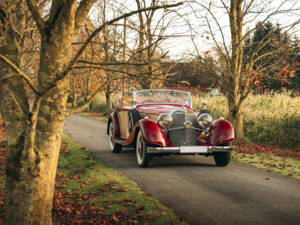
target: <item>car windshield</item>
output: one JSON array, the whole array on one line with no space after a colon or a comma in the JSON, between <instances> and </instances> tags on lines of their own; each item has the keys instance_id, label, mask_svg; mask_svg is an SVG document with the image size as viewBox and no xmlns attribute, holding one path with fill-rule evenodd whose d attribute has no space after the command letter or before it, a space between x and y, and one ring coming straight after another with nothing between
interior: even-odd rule
<instances>
[{"instance_id":1,"label":"car windshield","mask_svg":"<svg viewBox=\"0 0 300 225\"><path fill-rule=\"evenodd\" d=\"M191 107L191 99L190 94L189 92L174 90L141 90L143 91L139 91L135 92L133 98L135 105L148 104L177 104L186 105Z\"/></svg>"}]
</instances>

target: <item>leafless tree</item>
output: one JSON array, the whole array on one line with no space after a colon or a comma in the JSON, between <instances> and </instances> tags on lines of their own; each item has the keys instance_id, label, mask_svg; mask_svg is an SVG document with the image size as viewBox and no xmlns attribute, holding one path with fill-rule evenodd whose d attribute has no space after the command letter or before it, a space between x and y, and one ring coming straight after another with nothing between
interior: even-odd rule
<instances>
[{"instance_id":1,"label":"leafless tree","mask_svg":"<svg viewBox=\"0 0 300 225\"><path fill-rule=\"evenodd\" d=\"M194 12L198 20L206 23L206 29L202 32L213 42L219 56L224 66L220 78L227 99L229 111L229 118L233 123L237 138L243 138L243 129L242 104L252 89L253 82L244 82L250 79L253 74L260 74L259 68L254 67L255 62L272 54L278 54L281 49L261 55L255 54L271 40L268 35L257 44L256 49L250 57L244 58L244 46L245 42L255 30L260 28L254 24L260 21L261 23L280 17L281 18L288 17L283 26L284 29L294 29L299 23L299 13L300 7L298 1L294 0L267 1L257 0L232 0L228 1L220 0L209 0L205 1L195 1L191 3L191 8ZM244 84L241 89L242 82Z\"/></svg>"}]
</instances>

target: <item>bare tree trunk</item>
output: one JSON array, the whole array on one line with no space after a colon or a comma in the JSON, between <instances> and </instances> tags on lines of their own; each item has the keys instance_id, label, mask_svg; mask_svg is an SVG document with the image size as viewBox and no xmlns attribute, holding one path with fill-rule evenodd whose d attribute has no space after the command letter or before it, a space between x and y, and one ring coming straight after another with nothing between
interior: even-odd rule
<instances>
[{"instance_id":1,"label":"bare tree trunk","mask_svg":"<svg viewBox=\"0 0 300 225\"><path fill-rule=\"evenodd\" d=\"M228 78L231 84L227 91L227 96L230 120L232 121L235 132L235 134L238 139L242 139L244 137L243 132L243 122L240 104L239 83L243 62L243 51L242 30L243 26L242 7L242 0L230 0L230 12L229 14L232 45L232 53L230 63L230 73L228 74Z\"/></svg>"},{"instance_id":2,"label":"bare tree trunk","mask_svg":"<svg viewBox=\"0 0 300 225\"><path fill-rule=\"evenodd\" d=\"M6 124L9 143L9 151L6 174L7 179L6 184L6 225L41 224L49 225L52 224L52 207L55 177L64 122L68 89L68 81L65 77L49 92L45 95L41 97L37 96L34 103L32 113L26 114L29 117L20 119L24 122L12 131L8 128L14 124ZM41 91L46 90L56 78L56 74L64 70L72 55L71 45L73 38L72 23L71 26L64 26L64 32L60 35L54 35L57 27L52 28L52 33L42 32L42 39L40 59L39 84ZM13 104L7 104L8 116L13 116L12 110L15 110ZM13 121L13 118L6 118L4 112L4 121ZM17 139L13 137L19 131Z\"/></svg>"},{"instance_id":3,"label":"bare tree trunk","mask_svg":"<svg viewBox=\"0 0 300 225\"><path fill-rule=\"evenodd\" d=\"M19 212L16 208L15 200L22 201L25 199L15 188L17 182L22 183L19 176L22 171L22 162L21 160L25 142L27 124L26 124L29 108L23 82L15 77L3 81L0 85L0 98L1 112L8 139L8 150L6 168L6 189L5 193L6 211L6 224L21 224L22 220L18 223L9 223L9 221L16 219ZM5 75L15 75L13 72L1 66L0 71L1 77ZM15 56L18 54L13 55L5 55L17 65L19 65L18 60ZM19 185L21 189L23 185ZM14 211L9 209L14 208ZM13 47L12 42L10 46Z\"/></svg>"},{"instance_id":4,"label":"bare tree trunk","mask_svg":"<svg viewBox=\"0 0 300 225\"><path fill-rule=\"evenodd\" d=\"M18 189L22 189L24 185L24 181L19 175L24 172L22 169L22 156L25 145L27 123L30 116L27 96L25 90L23 81L17 76L15 72L8 68L4 62L0 62L0 109L7 135L9 148L8 148L6 168L6 183L5 192L6 214L6 224L22 224L23 219L18 215L28 208L27 206L22 209L18 207L18 203L16 202L24 201L25 196L18 192ZM3 23L1 29L0 38L1 36L0 52L12 62L19 67L21 62L21 57L18 46L17 36L12 28L14 25L9 23L9 15L2 14L4 16L0 18ZM22 16L19 11L23 2L21 1L17 1L15 7L15 12L18 17Z\"/></svg>"},{"instance_id":5,"label":"bare tree trunk","mask_svg":"<svg viewBox=\"0 0 300 225\"><path fill-rule=\"evenodd\" d=\"M109 114L112 110L111 103L111 93L109 90L105 92L106 101L107 111Z\"/></svg>"},{"instance_id":6,"label":"bare tree trunk","mask_svg":"<svg viewBox=\"0 0 300 225\"><path fill-rule=\"evenodd\" d=\"M74 108L77 104L77 100L76 85L75 78L73 75L72 82L72 108Z\"/></svg>"},{"instance_id":7,"label":"bare tree trunk","mask_svg":"<svg viewBox=\"0 0 300 225\"><path fill-rule=\"evenodd\" d=\"M236 107L233 105L229 105L228 103L229 111L229 119L232 123L235 133L236 138L238 139L242 139L244 138L243 125L243 116L240 110L236 111Z\"/></svg>"}]
</instances>

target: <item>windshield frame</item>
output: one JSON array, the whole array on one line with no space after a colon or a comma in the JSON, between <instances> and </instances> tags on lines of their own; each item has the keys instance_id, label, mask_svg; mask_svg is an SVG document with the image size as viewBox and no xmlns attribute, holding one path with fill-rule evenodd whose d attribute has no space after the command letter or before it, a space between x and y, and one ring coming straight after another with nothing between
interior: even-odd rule
<instances>
[{"instance_id":1,"label":"windshield frame","mask_svg":"<svg viewBox=\"0 0 300 225\"><path fill-rule=\"evenodd\" d=\"M187 91L178 90L170 89L143 89L145 90L134 91L133 94L133 103L134 107L141 105L156 104L172 104L188 106L188 107L192 108L192 100L191 93ZM146 92L150 92L148 91L155 91L168 92L172 91L186 94L188 97L188 104L172 103L168 102L154 103L144 103L138 104L136 101L136 97L138 93Z\"/></svg>"}]
</instances>

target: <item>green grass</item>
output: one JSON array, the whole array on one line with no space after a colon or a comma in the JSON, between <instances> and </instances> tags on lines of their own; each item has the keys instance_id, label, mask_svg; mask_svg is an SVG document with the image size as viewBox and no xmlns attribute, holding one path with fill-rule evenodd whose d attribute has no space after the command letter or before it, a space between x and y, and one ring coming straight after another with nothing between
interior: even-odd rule
<instances>
[{"instance_id":1,"label":"green grass","mask_svg":"<svg viewBox=\"0 0 300 225\"><path fill-rule=\"evenodd\" d=\"M82 116L97 120L102 122L106 122L108 121L108 117L103 115L102 113L94 112L80 112L82 113L78 113L76 114Z\"/></svg>"},{"instance_id":2,"label":"green grass","mask_svg":"<svg viewBox=\"0 0 300 225\"><path fill-rule=\"evenodd\" d=\"M90 105L90 110L96 112L100 112L107 113L107 109L105 97L104 95L97 95L95 99L94 99Z\"/></svg>"},{"instance_id":3,"label":"green grass","mask_svg":"<svg viewBox=\"0 0 300 225\"><path fill-rule=\"evenodd\" d=\"M237 161L242 163L249 164L260 169L266 170L270 172L272 172L286 176L293 177L300 180L300 160L293 159L293 158L286 157L281 157L273 154L263 153L249 154L239 153L234 151L232 154L233 159Z\"/></svg>"},{"instance_id":4,"label":"green grass","mask_svg":"<svg viewBox=\"0 0 300 225\"><path fill-rule=\"evenodd\" d=\"M147 195L138 187L136 183L130 180L115 170L107 167L102 163L100 159L95 158L92 153L73 142L69 137L64 137L63 149L59 158L59 164L57 174L56 188L61 192L66 193L72 193L72 196L81 196L79 201L91 204L96 204L96 206L104 210L103 212L104 216L112 217L120 212L127 213L134 221L138 221L138 224L143 224L147 222L150 224L173 224L187 224L183 222L180 222L172 211L172 210L161 204L155 199ZM92 196L92 198L88 198L83 196Z\"/></svg>"}]
</instances>

